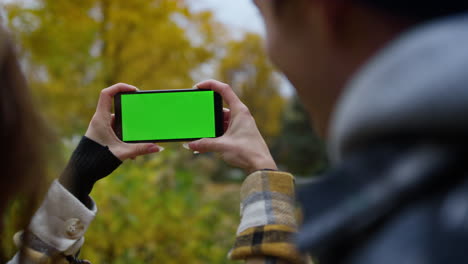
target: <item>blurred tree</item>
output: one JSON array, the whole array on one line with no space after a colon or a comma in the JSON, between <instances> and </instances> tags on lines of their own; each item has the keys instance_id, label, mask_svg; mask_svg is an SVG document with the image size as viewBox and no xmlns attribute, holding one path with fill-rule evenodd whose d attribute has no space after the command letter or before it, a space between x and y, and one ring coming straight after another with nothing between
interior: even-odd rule
<instances>
[{"instance_id":1,"label":"blurred tree","mask_svg":"<svg viewBox=\"0 0 468 264\"><path fill-rule=\"evenodd\" d=\"M327 162L323 141L318 137L314 131L307 113L297 97L297 96L290 99L282 118L283 119L281 132L272 145L272 154L282 170L288 171L302 177L310 176L326 168Z\"/></svg>"},{"instance_id":2,"label":"blurred tree","mask_svg":"<svg viewBox=\"0 0 468 264\"><path fill-rule=\"evenodd\" d=\"M209 12L191 13L183 0L158 0L154 1L140 0L89 0L71 1L38 0L25 4L10 4L6 7L10 26L18 36L23 49L30 81L37 92L48 117L55 122L65 135L82 134L94 110L100 90L118 82L126 82L147 90L158 89L190 88L193 84L192 73L198 67L212 58L215 45L214 37L220 33Z\"/></svg>"},{"instance_id":3,"label":"blurred tree","mask_svg":"<svg viewBox=\"0 0 468 264\"><path fill-rule=\"evenodd\" d=\"M241 99L249 108L262 134L268 143L271 143L280 130L281 124L281 115L285 101L280 92L281 82L280 78L275 72L273 67L268 60L263 47L263 40L258 34L247 34L239 41L230 41L227 45L224 58L220 62L218 73L219 79L231 85Z\"/></svg>"},{"instance_id":4,"label":"blurred tree","mask_svg":"<svg viewBox=\"0 0 468 264\"><path fill-rule=\"evenodd\" d=\"M180 165L180 155L188 155L190 152L170 152L145 161L141 159L131 164L125 165L110 178L97 183L96 190L107 190L93 193L93 197L99 201L100 215L91 226L86 237L87 241L82 254L97 263L215 263L232 263L225 258L234 241L238 218L238 187L216 186L207 182L208 176L193 168L201 166L199 159L191 159Z\"/></svg>"}]
</instances>

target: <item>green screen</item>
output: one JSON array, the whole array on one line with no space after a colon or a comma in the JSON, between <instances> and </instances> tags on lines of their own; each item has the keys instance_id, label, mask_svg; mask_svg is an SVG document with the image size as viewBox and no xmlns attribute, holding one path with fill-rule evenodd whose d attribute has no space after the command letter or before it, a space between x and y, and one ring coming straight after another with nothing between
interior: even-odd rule
<instances>
[{"instance_id":1,"label":"green screen","mask_svg":"<svg viewBox=\"0 0 468 264\"><path fill-rule=\"evenodd\" d=\"M214 97L214 91L195 91L193 92L173 92L155 93L125 94L121 95L122 131L124 141L140 141L163 140L186 139L216 137Z\"/></svg>"}]
</instances>

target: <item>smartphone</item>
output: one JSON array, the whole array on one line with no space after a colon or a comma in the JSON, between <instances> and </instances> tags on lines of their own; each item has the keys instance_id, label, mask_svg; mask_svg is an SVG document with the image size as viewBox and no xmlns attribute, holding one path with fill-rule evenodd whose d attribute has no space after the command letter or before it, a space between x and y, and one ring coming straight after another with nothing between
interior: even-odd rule
<instances>
[{"instance_id":1,"label":"smartphone","mask_svg":"<svg viewBox=\"0 0 468 264\"><path fill-rule=\"evenodd\" d=\"M128 143L161 142L190 141L205 138L213 138L221 136L224 132L223 125L223 107L221 95L211 90L197 89L185 89L183 90L165 90L143 91L120 93L114 97L115 115L115 131L120 140Z\"/></svg>"}]
</instances>

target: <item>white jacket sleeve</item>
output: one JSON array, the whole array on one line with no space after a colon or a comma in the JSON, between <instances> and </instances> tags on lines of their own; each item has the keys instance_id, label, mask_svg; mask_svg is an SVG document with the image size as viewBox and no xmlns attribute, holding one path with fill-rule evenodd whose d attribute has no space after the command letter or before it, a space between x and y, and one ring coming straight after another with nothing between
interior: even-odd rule
<instances>
[{"instance_id":1,"label":"white jacket sleeve","mask_svg":"<svg viewBox=\"0 0 468 264\"><path fill-rule=\"evenodd\" d=\"M89 225L95 217L97 209L93 200L91 209L88 208L57 181L56 179L49 189L44 201L33 217L29 226L29 230L40 240L55 251L63 253L66 255L74 255L81 247L84 241L83 237ZM17 255L7 264L18 264L18 259Z\"/></svg>"}]
</instances>

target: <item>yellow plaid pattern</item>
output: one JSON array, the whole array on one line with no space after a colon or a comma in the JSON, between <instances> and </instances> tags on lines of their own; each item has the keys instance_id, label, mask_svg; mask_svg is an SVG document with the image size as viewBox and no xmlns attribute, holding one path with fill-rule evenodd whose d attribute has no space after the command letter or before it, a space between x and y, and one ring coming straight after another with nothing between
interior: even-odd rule
<instances>
[{"instance_id":1,"label":"yellow plaid pattern","mask_svg":"<svg viewBox=\"0 0 468 264\"><path fill-rule=\"evenodd\" d=\"M242 219L239 227L235 244L229 255L230 258L235 260L246 259L251 259L256 257L275 258L288 263L305 263L305 258L299 254L294 245L293 237L297 230L297 225L294 195L294 177L290 174L282 172L272 171L258 171L248 177L244 182L241 188L241 213Z\"/></svg>"}]
</instances>

